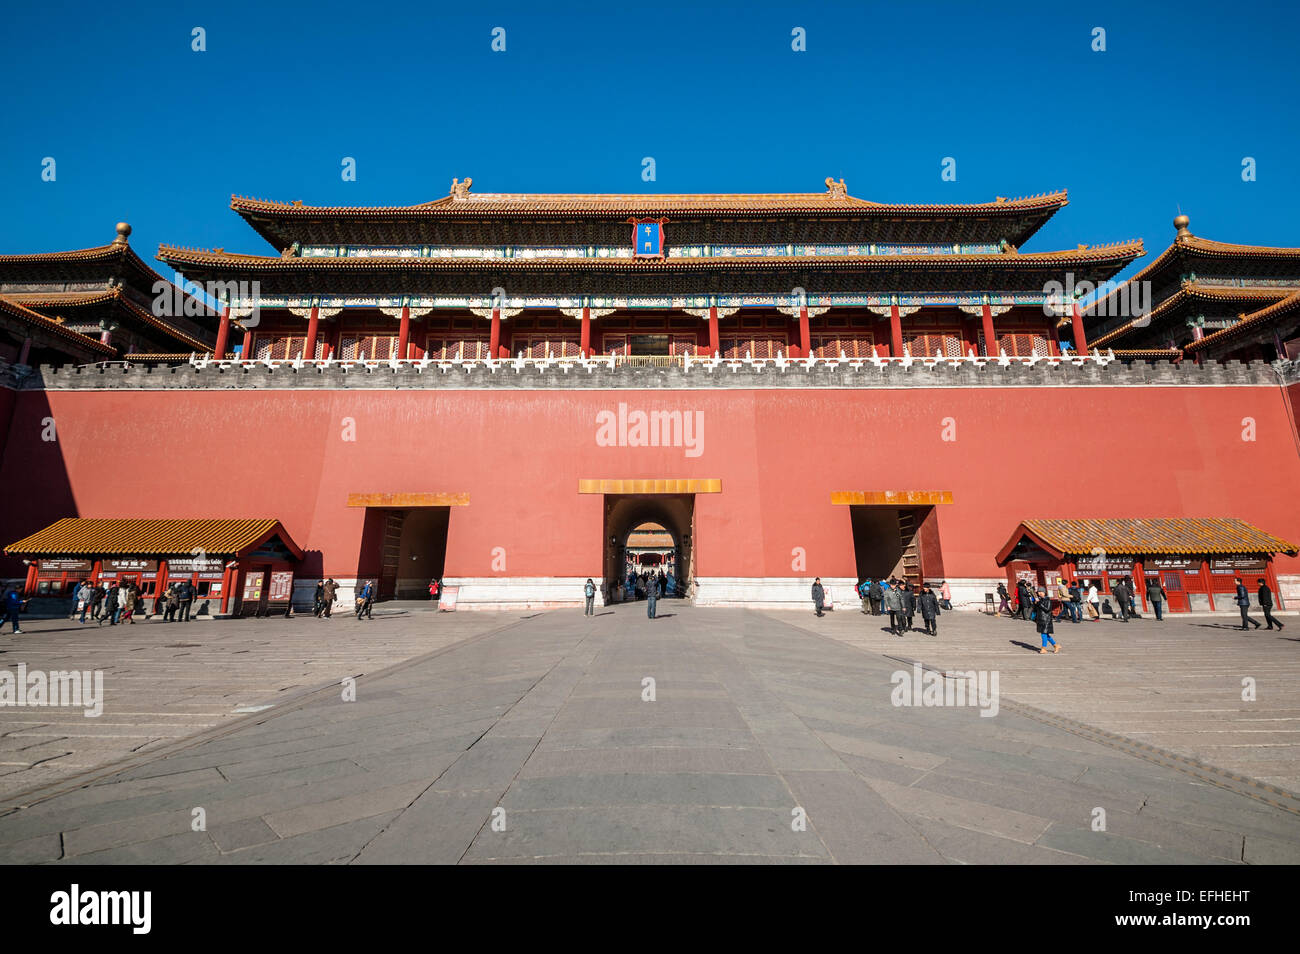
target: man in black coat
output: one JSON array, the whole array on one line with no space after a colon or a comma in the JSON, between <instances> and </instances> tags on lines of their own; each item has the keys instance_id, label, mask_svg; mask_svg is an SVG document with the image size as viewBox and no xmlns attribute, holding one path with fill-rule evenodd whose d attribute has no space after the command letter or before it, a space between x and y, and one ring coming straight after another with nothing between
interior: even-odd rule
<instances>
[{"instance_id":1,"label":"man in black coat","mask_svg":"<svg viewBox=\"0 0 1300 954\"><path fill-rule=\"evenodd\" d=\"M878 580L873 580L868 588L867 594L871 609L871 615L876 616L881 616L881 607L884 594L883 588Z\"/></svg>"},{"instance_id":2,"label":"man in black coat","mask_svg":"<svg viewBox=\"0 0 1300 954\"><path fill-rule=\"evenodd\" d=\"M1024 620L1029 620L1031 617L1030 613L1034 603L1034 598L1031 590L1028 584L1023 579L1017 582L1017 588L1019 617Z\"/></svg>"},{"instance_id":3,"label":"man in black coat","mask_svg":"<svg viewBox=\"0 0 1300 954\"><path fill-rule=\"evenodd\" d=\"M1129 622L1129 595L1126 583L1122 580L1112 584L1111 597L1121 621L1125 623Z\"/></svg>"},{"instance_id":4,"label":"man in black coat","mask_svg":"<svg viewBox=\"0 0 1300 954\"><path fill-rule=\"evenodd\" d=\"M816 616L821 617L825 614L823 612L825 593L819 578L816 578L811 589L811 594L815 609Z\"/></svg>"},{"instance_id":5,"label":"man in black coat","mask_svg":"<svg viewBox=\"0 0 1300 954\"><path fill-rule=\"evenodd\" d=\"M1249 628L1248 624L1252 625L1257 629L1261 627L1259 623L1248 616L1249 604L1249 594L1241 578L1235 578L1236 594L1235 601L1239 608L1242 619L1242 625L1241 627L1243 631Z\"/></svg>"},{"instance_id":6,"label":"man in black coat","mask_svg":"<svg viewBox=\"0 0 1300 954\"><path fill-rule=\"evenodd\" d=\"M1257 600L1267 623L1267 629L1272 630L1275 624L1280 632L1283 628L1283 624L1272 617L1272 610L1274 603L1273 595L1265 579L1259 577L1258 581Z\"/></svg>"},{"instance_id":7,"label":"man in black coat","mask_svg":"<svg viewBox=\"0 0 1300 954\"><path fill-rule=\"evenodd\" d=\"M937 597L929 586L925 587L919 599L919 607L925 626L926 633L931 636L937 636L937 617L939 613L939 601Z\"/></svg>"},{"instance_id":8,"label":"man in black coat","mask_svg":"<svg viewBox=\"0 0 1300 954\"><path fill-rule=\"evenodd\" d=\"M910 582L903 583L903 592L904 614L906 621L907 630L910 631L914 629L914 617L916 610L916 595Z\"/></svg>"}]
</instances>

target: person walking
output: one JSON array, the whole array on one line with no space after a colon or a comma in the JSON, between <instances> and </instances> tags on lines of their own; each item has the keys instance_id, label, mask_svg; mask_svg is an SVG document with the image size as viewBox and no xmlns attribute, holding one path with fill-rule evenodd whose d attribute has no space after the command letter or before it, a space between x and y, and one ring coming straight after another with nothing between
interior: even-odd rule
<instances>
[{"instance_id":1,"label":"person walking","mask_svg":"<svg viewBox=\"0 0 1300 954\"><path fill-rule=\"evenodd\" d=\"M1058 622L1072 618L1071 602L1069 589L1063 577L1058 577L1056 592L1056 597L1059 604L1059 610L1057 616Z\"/></svg>"},{"instance_id":2,"label":"person walking","mask_svg":"<svg viewBox=\"0 0 1300 954\"><path fill-rule=\"evenodd\" d=\"M946 580L940 582L939 603L941 609L947 611L952 611L951 592L950 587Z\"/></svg>"},{"instance_id":3,"label":"person walking","mask_svg":"<svg viewBox=\"0 0 1300 954\"><path fill-rule=\"evenodd\" d=\"M106 586L95 585L92 590L90 601L91 609L91 618L97 620L101 618L103 604L107 591Z\"/></svg>"},{"instance_id":4,"label":"person walking","mask_svg":"<svg viewBox=\"0 0 1300 954\"><path fill-rule=\"evenodd\" d=\"M913 589L911 582L907 581L902 586L902 591L903 609L907 630L911 632L914 628L914 618L916 610L916 595Z\"/></svg>"},{"instance_id":5,"label":"person walking","mask_svg":"<svg viewBox=\"0 0 1300 954\"><path fill-rule=\"evenodd\" d=\"M79 612L79 624L84 624L86 621L86 617L91 605L92 589L89 579L81 583L76 592L77 608Z\"/></svg>"},{"instance_id":6,"label":"person walking","mask_svg":"<svg viewBox=\"0 0 1300 954\"><path fill-rule=\"evenodd\" d=\"M871 615L876 616L880 616L884 592L881 582L872 580L868 588L867 595L871 610Z\"/></svg>"},{"instance_id":7,"label":"person walking","mask_svg":"<svg viewBox=\"0 0 1300 954\"><path fill-rule=\"evenodd\" d=\"M1100 597L1096 585L1085 579L1082 584L1087 590L1086 603L1090 621L1100 621Z\"/></svg>"},{"instance_id":8,"label":"person walking","mask_svg":"<svg viewBox=\"0 0 1300 954\"><path fill-rule=\"evenodd\" d=\"M194 589L190 580L184 579L179 584L177 593L178 599L178 619L183 622L189 622L191 618L191 610L194 597Z\"/></svg>"},{"instance_id":9,"label":"person walking","mask_svg":"<svg viewBox=\"0 0 1300 954\"><path fill-rule=\"evenodd\" d=\"M19 616L25 603L15 588L10 587L4 599L4 617L0 624L7 622L11 624L13 636L23 634L19 624Z\"/></svg>"},{"instance_id":10,"label":"person walking","mask_svg":"<svg viewBox=\"0 0 1300 954\"><path fill-rule=\"evenodd\" d=\"M1068 591L1070 603L1069 604L1072 622L1078 625L1082 620L1082 592L1077 579L1072 579L1069 584Z\"/></svg>"},{"instance_id":11,"label":"person walking","mask_svg":"<svg viewBox=\"0 0 1300 954\"><path fill-rule=\"evenodd\" d=\"M1036 606L1036 616L1037 630L1040 636L1040 654L1048 653L1047 646L1051 642L1053 653L1059 653L1059 647L1053 637L1054 628L1050 608L1050 600L1044 587L1041 591Z\"/></svg>"},{"instance_id":12,"label":"person walking","mask_svg":"<svg viewBox=\"0 0 1300 954\"><path fill-rule=\"evenodd\" d=\"M1146 588L1147 598L1151 605L1156 621L1163 621L1163 605L1166 601L1167 597L1159 578L1155 577L1148 582Z\"/></svg>"},{"instance_id":13,"label":"person walking","mask_svg":"<svg viewBox=\"0 0 1300 954\"><path fill-rule=\"evenodd\" d=\"M323 591L325 580L319 579L314 591L313 602L313 615L318 618L322 615L324 605Z\"/></svg>"},{"instance_id":14,"label":"person walking","mask_svg":"<svg viewBox=\"0 0 1300 954\"><path fill-rule=\"evenodd\" d=\"M1127 584L1122 579L1112 584L1111 595L1115 605L1114 608L1118 613L1121 622L1127 623L1129 620L1129 599L1128 595Z\"/></svg>"},{"instance_id":15,"label":"person walking","mask_svg":"<svg viewBox=\"0 0 1300 954\"><path fill-rule=\"evenodd\" d=\"M869 578L860 581L856 588L861 604L861 611L863 615L870 615L870 606L867 593L871 581Z\"/></svg>"},{"instance_id":16,"label":"person walking","mask_svg":"<svg viewBox=\"0 0 1300 954\"><path fill-rule=\"evenodd\" d=\"M1267 623L1267 629L1271 631L1275 625L1280 632L1283 628L1283 624L1273 618L1272 613L1274 602L1272 591L1264 578L1258 578L1257 600Z\"/></svg>"},{"instance_id":17,"label":"person walking","mask_svg":"<svg viewBox=\"0 0 1300 954\"><path fill-rule=\"evenodd\" d=\"M372 581L366 581L356 600L356 618L359 620L363 618L373 619L372 612L372 608L374 600L374 585Z\"/></svg>"},{"instance_id":18,"label":"person walking","mask_svg":"<svg viewBox=\"0 0 1300 954\"><path fill-rule=\"evenodd\" d=\"M322 589L323 606L322 611L323 618L328 619L332 618L332 609L338 587L337 583L330 577L325 583Z\"/></svg>"},{"instance_id":19,"label":"person walking","mask_svg":"<svg viewBox=\"0 0 1300 954\"><path fill-rule=\"evenodd\" d=\"M655 577L651 576L646 580L645 587L645 591L647 602L647 618L652 620L656 618L656 610L658 597L659 595L657 581Z\"/></svg>"},{"instance_id":20,"label":"person walking","mask_svg":"<svg viewBox=\"0 0 1300 954\"><path fill-rule=\"evenodd\" d=\"M435 578L429 583L429 591L431 600L438 601L441 587L440 580Z\"/></svg>"},{"instance_id":21,"label":"person walking","mask_svg":"<svg viewBox=\"0 0 1300 954\"><path fill-rule=\"evenodd\" d=\"M129 582L122 590L119 596L119 602L122 608L120 622L134 625L133 615L139 600L139 593L134 584Z\"/></svg>"},{"instance_id":22,"label":"person walking","mask_svg":"<svg viewBox=\"0 0 1300 954\"><path fill-rule=\"evenodd\" d=\"M997 592L1000 602L997 611L997 615L1001 615L1005 611L1009 616L1013 615L1010 604L1010 595L1007 589L1005 582L1000 582L997 588Z\"/></svg>"},{"instance_id":23,"label":"person walking","mask_svg":"<svg viewBox=\"0 0 1300 954\"><path fill-rule=\"evenodd\" d=\"M103 614L98 623L102 626L106 619L112 627L117 625L119 608L120 588L115 582L107 592L104 601Z\"/></svg>"},{"instance_id":24,"label":"person walking","mask_svg":"<svg viewBox=\"0 0 1300 954\"><path fill-rule=\"evenodd\" d=\"M811 594L816 616L821 617L824 615L823 610L825 595L820 578L816 578L811 589Z\"/></svg>"},{"instance_id":25,"label":"person walking","mask_svg":"<svg viewBox=\"0 0 1300 954\"><path fill-rule=\"evenodd\" d=\"M164 622L174 622L179 608L178 586L175 582L171 582L167 587L164 596Z\"/></svg>"},{"instance_id":26,"label":"person walking","mask_svg":"<svg viewBox=\"0 0 1300 954\"><path fill-rule=\"evenodd\" d=\"M882 604L885 611L889 613L890 623L890 632L894 635L900 637L904 634L900 631L903 623L903 602L900 590L896 587L890 586L884 593Z\"/></svg>"},{"instance_id":27,"label":"person walking","mask_svg":"<svg viewBox=\"0 0 1300 954\"><path fill-rule=\"evenodd\" d=\"M1017 584L1017 593L1018 599L1019 615L1022 620L1030 620L1035 603L1033 593L1026 580L1020 579Z\"/></svg>"},{"instance_id":28,"label":"person walking","mask_svg":"<svg viewBox=\"0 0 1300 954\"><path fill-rule=\"evenodd\" d=\"M596 589L592 578L587 578L584 588L585 605L584 615L590 617L594 617L594 598L596 593Z\"/></svg>"},{"instance_id":29,"label":"person walking","mask_svg":"<svg viewBox=\"0 0 1300 954\"><path fill-rule=\"evenodd\" d=\"M925 586L919 599L919 608L925 627L926 634L937 638L937 618L940 608L940 601L929 585Z\"/></svg>"},{"instance_id":30,"label":"person walking","mask_svg":"<svg viewBox=\"0 0 1300 954\"><path fill-rule=\"evenodd\" d=\"M1236 588L1236 603L1239 607L1242 619L1242 624L1241 629L1244 631L1249 629L1248 624L1253 625L1256 629L1260 628L1260 623L1254 620L1248 615L1249 605L1249 594L1243 583L1242 578L1235 578Z\"/></svg>"}]
</instances>

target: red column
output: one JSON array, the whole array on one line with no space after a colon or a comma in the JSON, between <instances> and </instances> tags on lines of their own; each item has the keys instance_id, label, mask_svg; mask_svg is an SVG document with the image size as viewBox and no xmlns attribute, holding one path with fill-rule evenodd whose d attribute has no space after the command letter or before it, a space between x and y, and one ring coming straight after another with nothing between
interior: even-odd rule
<instances>
[{"instance_id":1,"label":"red column","mask_svg":"<svg viewBox=\"0 0 1300 954\"><path fill-rule=\"evenodd\" d=\"M403 306L400 311L399 336L397 351L397 357L402 358L408 358L408 354L410 323L410 310L409 306Z\"/></svg>"},{"instance_id":2,"label":"red column","mask_svg":"<svg viewBox=\"0 0 1300 954\"><path fill-rule=\"evenodd\" d=\"M230 329L230 320L229 307L225 306L222 310L214 350L214 356L219 360L223 360L225 355Z\"/></svg>"},{"instance_id":3,"label":"red column","mask_svg":"<svg viewBox=\"0 0 1300 954\"><path fill-rule=\"evenodd\" d=\"M591 329L590 318L590 310L587 306L581 309L581 326L580 353L582 357L589 357L590 353L590 333Z\"/></svg>"},{"instance_id":4,"label":"red column","mask_svg":"<svg viewBox=\"0 0 1300 954\"><path fill-rule=\"evenodd\" d=\"M903 346L899 305L890 305L890 336L891 356L898 357L903 357Z\"/></svg>"},{"instance_id":5,"label":"red column","mask_svg":"<svg viewBox=\"0 0 1300 954\"><path fill-rule=\"evenodd\" d=\"M245 328L242 340L241 359L249 361L252 342L252 331Z\"/></svg>"},{"instance_id":6,"label":"red column","mask_svg":"<svg viewBox=\"0 0 1300 954\"><path fill-rule=\"evenodd\" d=\"M708 319L709 327L709 356L711 357L720 353L720 344L719 323L718 319L717 308L711 306L709 309L709 315Z\"/></svg>"},{"instance_id":7,"label":"red column","mask_svg":"<svg viewBox=\"0 0 1300 954\"><path fill-rule=\"evenodd\" d=\"M1078 304L1074 303L1072 309L1072 325L1075 348L1079 355L1088 355L1088 349L1086 337L1080 309Z\"/></svg>"},{"instance_id":8,"label":"red column","mask_svg":"<svg viewBox=\"0 0 1300 954\"><path fill-rule=\"evenodd\" d=\"M983 356L997 356L998 352L997 340L994 328L991 306L987 303L982 306L982 327L985 347Z\"/></svg>"},{"instance_id":9,"label":"red column","mask_svg":"<svg viewBox=\"0 0 1300 954\"><path fill-rule=\"evenodd\" d=\"M496 359L504 356L500 354L500 313L499 309L493 308L491 315L489 353L492 358Z\"/></svg>"},{"instance_id":10,"label":"red column","mask_svg":"<svg viewBox=\"0 0 1300 954\"><path fill-rule=\"evenodd\" d=\"M38 575L38 563L34 560L28 567L24 593L29 595L35 592Z\"/></svg>"},{"instance_id":11,"label":"red column","mask_svg":"<svg viewBox=\"0 0 1300 954\"><path fill-rule=\"evenodd\" d=\"M17 362L17 364L26 365L30 354L30 350L32 339L29 337L24 339Z\"/></svg>"},{"instance_id":12,"label":"red column","mask_svg":"<svg viewBox=\"0 0 1300 954\"><path fill-rule=\"evenodd\" d=\"M799 312L799 332L801 357L806 358L811 357L810 328L808 311L806 307L800 307Z\"/></svg>"},{"instance_id":13,"label":"red column","mask_svg":"<svg viewBox=\"0 0 1300 954\"><path fill-rule=\"evenodd\" d=\"M304 359L310 360L315 357L319 328L319 310L316 305L310 309L303 355Z\"/></svg>"}]
</instances>

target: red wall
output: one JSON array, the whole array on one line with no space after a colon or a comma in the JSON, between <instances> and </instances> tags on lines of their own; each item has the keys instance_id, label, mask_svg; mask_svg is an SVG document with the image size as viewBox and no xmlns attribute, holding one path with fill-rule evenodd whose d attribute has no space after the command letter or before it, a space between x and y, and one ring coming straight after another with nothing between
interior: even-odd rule
<instances>
[{"instance_id":1,"label":"red wall","mask_svg":"<svg viewBox=\"0 0 1300 954\"><path fill-rule=\"evenodd\" d=\"M1280 388L1041 388L1026 389L583 391L63 391L19 393L0 475L0 529L6 544L63 516L279 517L299 545L324 557L303 571L355 576L365 510L345 507L349 492L470 492L471 505L451 511L446 572L449 576L585 576L600 573L602 550L602 498L576 493L579 478L718 477L724 492L696 498L696 574L703 576L854 576L849 509L828 502L834 490L952 490L955 504L938 508L944 571L951 577L1000 576L992 557L1021 519L1103 516L1235 516L1280 536L1300 541L1299 459ZM596 414L623 402L633 409L704 411L703 455L689 459L680 448L597 447ZM57 421L57 442L40 441L42 417ZM807 574L790 568L794 546L807 552ZM494 547L506 548L506 571L492 570ZM1243 418L1254 418L1257 440L1243 441ZM355 419L356 442L342 440L345 417ZM956 423L956 441L941 439L948 417ZM1278 572L1297 573L1296 560L1280 559Z\"/></svg>"}]
</instances>

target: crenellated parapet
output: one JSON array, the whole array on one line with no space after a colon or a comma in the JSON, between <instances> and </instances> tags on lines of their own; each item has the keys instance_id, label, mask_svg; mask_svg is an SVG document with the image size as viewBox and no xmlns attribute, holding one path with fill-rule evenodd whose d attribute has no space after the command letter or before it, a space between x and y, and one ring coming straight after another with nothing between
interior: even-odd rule
<instances>
[{"instance_id":1,"label":"crenellated parapet","mask_svg":"<svg viewBox=\"0 0 1300 954\"><path fill-rule=\"evenodd\" d=\"M0 363L0 383L23 390L217 390L240 389L285 390L338 390L431 389L470 390L621 389L639 390L746 389L835 389L1089 387L1245 387L1276 386L1300 382L1300 362L1251 363L1127 362L1101 356L1070 359L754 359L730 360L697 358L666 365L617 361L613 358L347 362L329 361L217 361L198 359L174 365L112 363L17 370Z\"/></svg>"}]
</instances>

